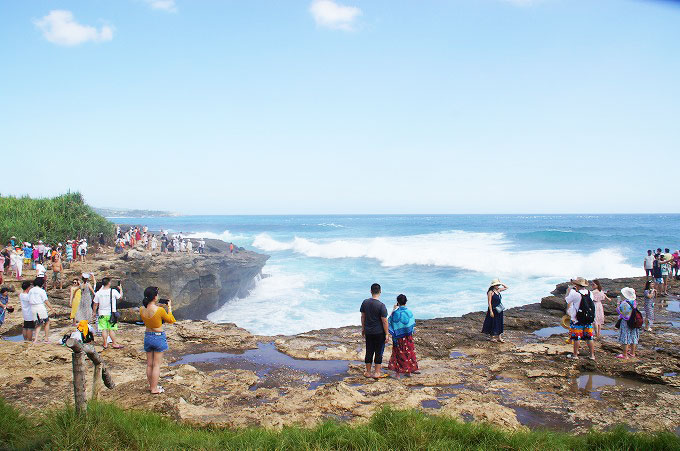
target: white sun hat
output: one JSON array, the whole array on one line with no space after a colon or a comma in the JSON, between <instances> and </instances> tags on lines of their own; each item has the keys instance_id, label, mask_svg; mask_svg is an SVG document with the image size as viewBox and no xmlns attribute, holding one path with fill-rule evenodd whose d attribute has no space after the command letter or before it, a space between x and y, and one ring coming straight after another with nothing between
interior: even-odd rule
<instances>
[{"instance_id":1,"label":"white sun hat","mask_svg":"<svg viewBox=\"0 0 680 451\"><path fill-rule=\"evenodd\" d=\"M623 287L625 288L621 289L621 293L625 299L630 300L635 300L636 298L636 293L634 289L630 287Z\"/></svg>"}]
</instances>

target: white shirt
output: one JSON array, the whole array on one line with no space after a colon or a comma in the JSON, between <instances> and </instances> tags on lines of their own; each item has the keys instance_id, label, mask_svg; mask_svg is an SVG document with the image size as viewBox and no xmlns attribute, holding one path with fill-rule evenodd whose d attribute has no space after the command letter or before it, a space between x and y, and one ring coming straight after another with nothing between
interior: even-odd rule
<instances>
[{"instance_id":1,"label":"white shirt","mask_svg":"<svg viewBox=\"0 0 680 451\"><path fill-rule=\"evenodd\" d=\"M41 264L39 262L36 266L36 277L45 277L46 272L46 268ZM36 288L38 287L33 287Z\"/></svg>"},{"instance_id":2,"label":"white shirt","mask_svg":"<svg viewBox=\"0 0 680 451\"><path fill-rule=\"evenodd\" d=\"M96 304L99 304L98 313L96 313L100 316L107 316L111 314L112 308L111 301L113 302L113 306L115 311L117 311L117 300L121 298L120 293L116 290L111 289L113 288L101 288L95 295L93 302Z\"/></svg>"},{"instance_id":3,"label":"white shirt","mask_svg":"<svg viewBox=\"0 0 680 451\"><path fill-rule=\"evenodd\" d=\"M645 257L644 262L644 269L652 269L653 267L654 257L653 255L649 255Z\"/></svg>"},{"instance_id":4,"label":"white shirt","mask_svg":"<svg viewBox=\"0 0 680 451\"><path fill-rule=\"evenodd\" d=\"M189 251L192 251L193 247L193 245L191 241L188 241L186 245L186 249Z\"/></svg>"},{"instance_id":5,"label":"white shirt","mask_svg":"<svg viewBox=\"0 0 680 451\"><path fill-rule=\"evenodd\" d=\"M582 297L578 294L584 295L588 295L588 289L582 288L578 290L578 293L575 289L571 289L565 299L568 305L567 312L570 316L572 322L577 322L576 314L580 306L580 304Z\"/></svg>"},{"instance_id":6,"label":"white shirt","mask_svg":"<svg viewBox=\"0 0 680 451\"><path fill-rule=\"evenodd\" d=\"M39 287L35 286L29 290L28 296L30 305L33 306L39 306L49 299L45 290Z\"/></svg>"},{"instance_id":7,"label":"white shirt","mask_svg":"<svg viewBox=\"0 0 680 451\"><path fill-rule=\"evenodd\" d=\"M23 319L25 321L32 321L33 317L31 308L31 304L29 298L29 294L23 292L19 294L22 311Z\"/></svg>"}]
</instances>

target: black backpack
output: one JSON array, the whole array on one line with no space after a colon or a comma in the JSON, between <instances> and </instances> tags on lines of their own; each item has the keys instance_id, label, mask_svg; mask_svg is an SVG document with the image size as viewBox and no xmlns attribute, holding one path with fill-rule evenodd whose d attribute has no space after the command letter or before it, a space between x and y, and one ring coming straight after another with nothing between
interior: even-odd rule
<instances>
[{"instance_id":1,"label":"black backpack","mask_svg":"<svg viewBox=\"0 0 680 451\"><path fill-rule=\"evenodd\" d=\"M576 313L576 317L579 324L582 325L592 324L595 318L595 306L593 301L590 295L590 291L585 295L580 293L582 298L580 303L579 308Z\"/></svg>"}]
</instances>

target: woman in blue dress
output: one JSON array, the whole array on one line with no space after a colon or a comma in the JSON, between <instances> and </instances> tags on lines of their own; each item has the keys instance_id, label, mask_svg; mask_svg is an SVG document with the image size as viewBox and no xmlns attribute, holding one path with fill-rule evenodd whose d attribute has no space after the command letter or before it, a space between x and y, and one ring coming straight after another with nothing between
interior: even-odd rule
<instances>
[{"instance_id":1,"label":"woman in blue dress","mask_svg":"<svg viewBox=\"0 0 680 451\"><path fill-rule=\"evenodd\" d=\"M504 307L502 303L502 299L501 292L507 290L507 286L501 283L499 279L493 279L487 292L488 307L482 330L482 333L490 335L490 340L494 342L505 342L501 336L504 330L503 321L503 313Z\"/></svg>"}]
</instances>

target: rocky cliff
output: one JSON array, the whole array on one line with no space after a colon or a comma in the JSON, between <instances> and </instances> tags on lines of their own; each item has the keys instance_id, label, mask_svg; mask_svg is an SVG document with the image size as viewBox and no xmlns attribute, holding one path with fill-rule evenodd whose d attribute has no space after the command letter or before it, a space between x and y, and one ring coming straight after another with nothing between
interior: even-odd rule
<instances>
[{"instance_id":1,"label":"rocky cliff","mask_svg":"<svg viewBox=\"0 0 680 451\"><path fill-rule=\"evenodd\" d=\"M108 258L109 266L104 274L121 280L124 288L124 301L119 304L121 308L140 306L144 289L148 286L159 286L161 298L172 298L174 313L177 319L205 319L208 314L216 310L228 300L239 297L245 297L254 286L256 280L269 257L240 248L233 254L229 253L226 243L218 240L206 240L206 254L187 253L161 254L133 249L116 257Z\"/></svg>"}]
</instances>

